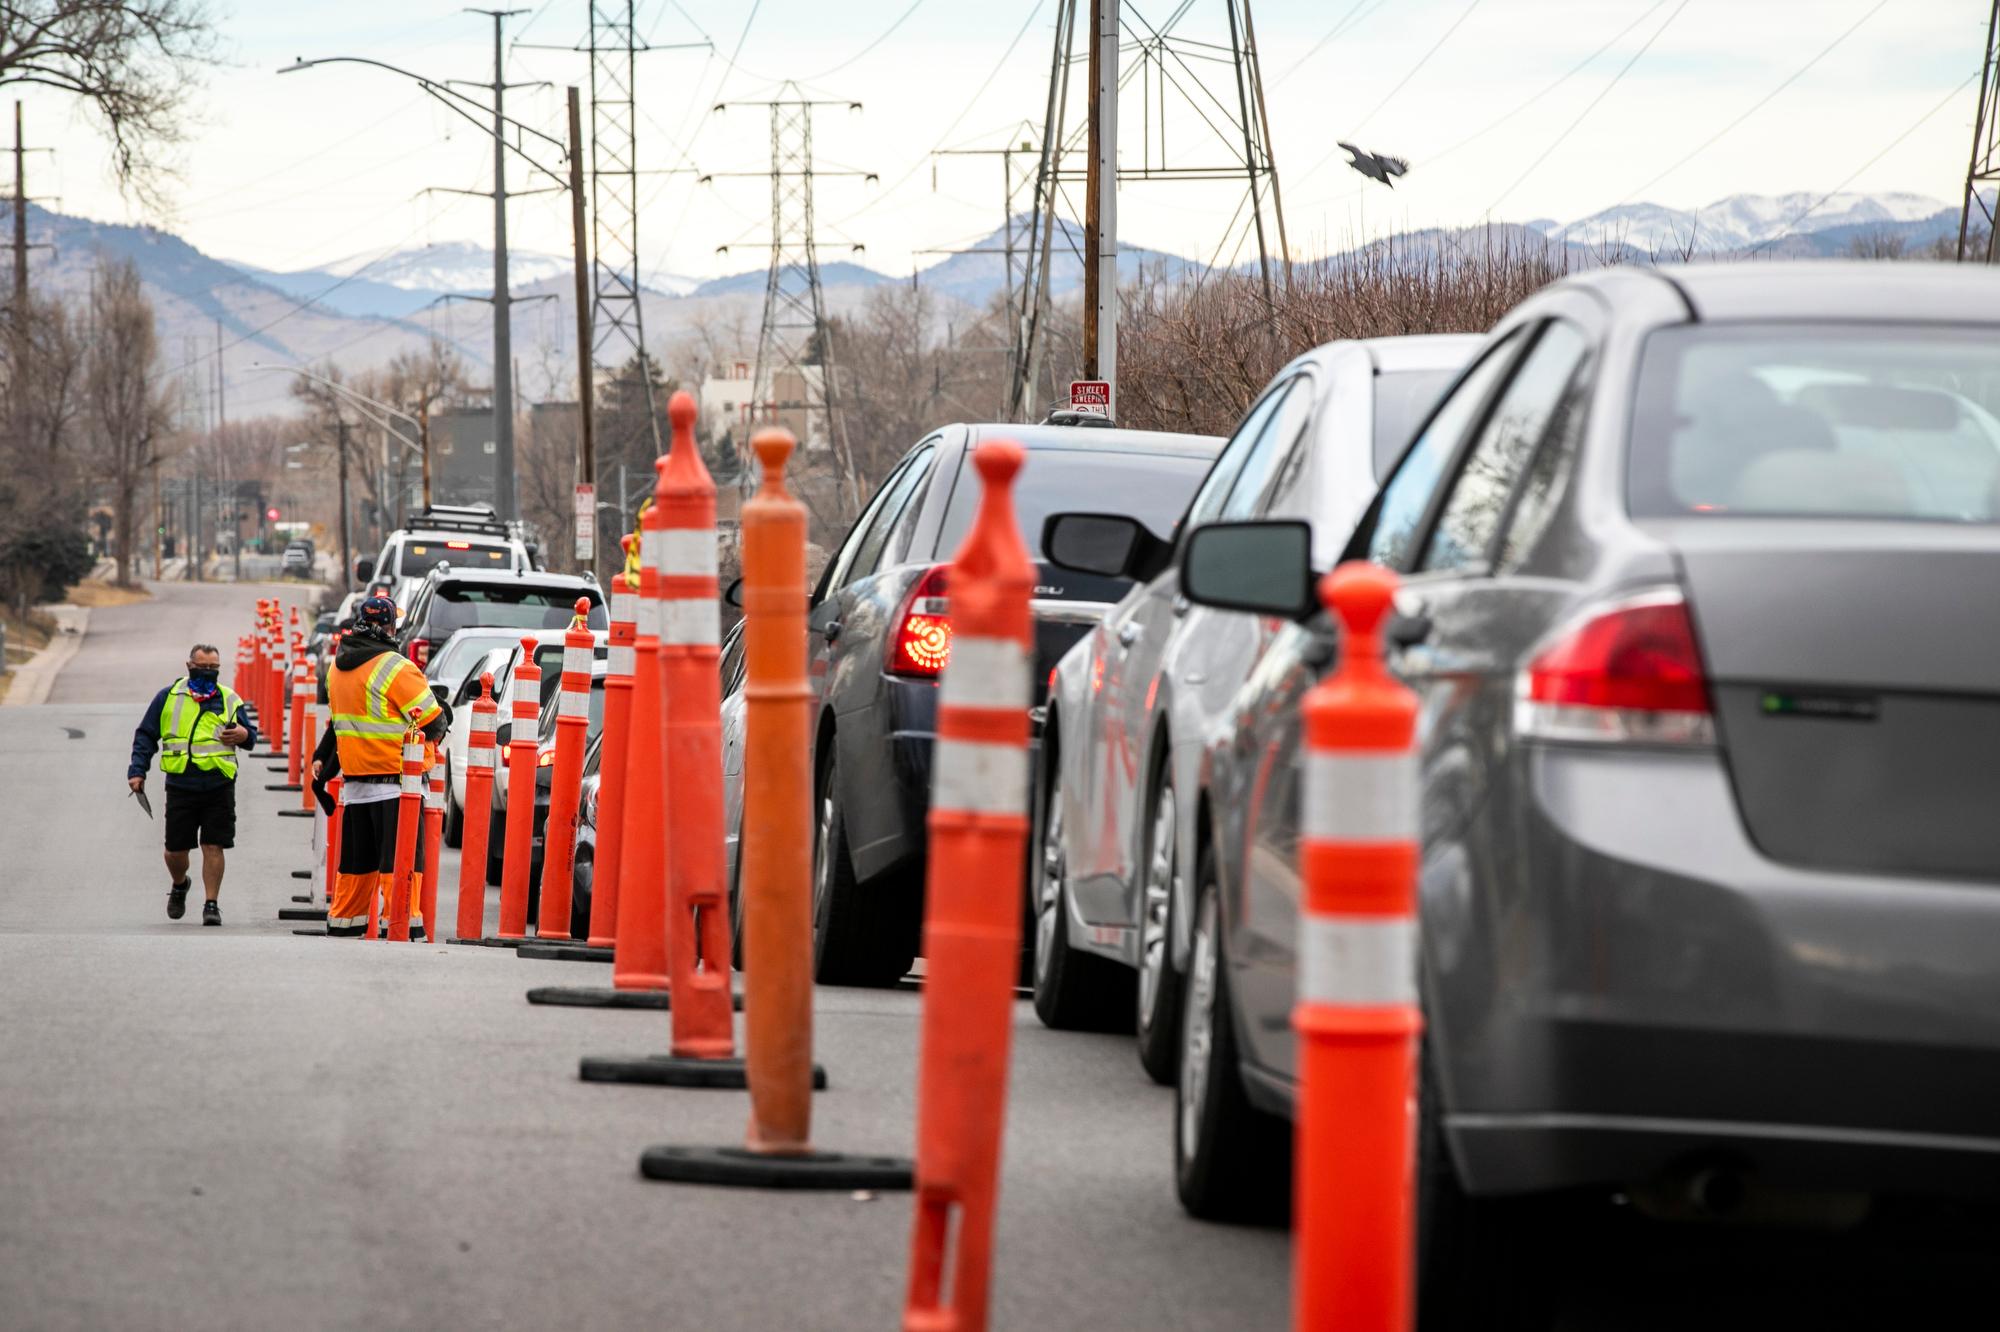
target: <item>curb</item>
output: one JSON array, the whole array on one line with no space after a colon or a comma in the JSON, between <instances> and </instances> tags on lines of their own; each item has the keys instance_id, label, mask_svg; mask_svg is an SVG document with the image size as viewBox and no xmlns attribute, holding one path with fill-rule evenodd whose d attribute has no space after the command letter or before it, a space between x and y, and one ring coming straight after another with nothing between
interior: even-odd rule
<instances>
[{"instance_id":1,"label":"curb","mask_svg":"<svg viewBox=\"0 0 2000 1332\"><path fill-rule=\"evenodd\" d=\"M60 672L78 652L87 630L90 613L89 608L60 604L43 607L58 621L59 631L43 649L12 672L13 680L0 706L14 707L37 706L45 703Z\"/></svg>"}]
</instances>

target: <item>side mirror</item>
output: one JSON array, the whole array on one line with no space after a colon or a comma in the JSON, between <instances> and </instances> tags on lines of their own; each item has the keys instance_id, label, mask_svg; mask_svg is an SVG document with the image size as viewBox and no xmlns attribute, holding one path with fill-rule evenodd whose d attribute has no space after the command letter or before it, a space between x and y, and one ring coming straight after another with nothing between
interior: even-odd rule
<instances>
[{"instance_id":1,"label":"side mirror","mask_svg":"<svg viewBox=\"0 0 2000 1332\"><path fill-rule=\"evenodd\" d=\"M356 557L354 567L354 582L365 583L373 574L375 567L375 560L370 557Z\"/></svg>"},{"instance_id":2,"label":"side mirror","mask_svg":"<svg viewBox=\"0 0 2000 1332\"><path fill-rule=\"evenodd\" d=\"M1139 521L1126 515L1091 513L1058 513L1045 520L1041 544L1045 558L1063 569L1106 577L1148 580L1164 568L1171 546L1154 536Z\"/></svg>"},{"instance_id":3,"label":"side mirror","mask_svg":"<svg viewBox=\"0 0 2000 1332\"><path fill-rule=\"evenodd\" d=\"M1188 535L1180 570L1180 592L1195 604L1302 620L1317 608L1310 563L1311 533L1308 524L1293 519L1203 525Z\"/></svg>"},{"instance_id":4,"label":"side mirror","mask_svg":"<svg viewBox=\"0 0 2000 1332\"><path fill-rule=\"evenodd\" d=\"M732 607L742 609L744 605L743 595L744 589L744 582L740 577L733 580L723 592L723 600Z\"/></svg>"},{"instance_id":5,"label":"side mirror","mask_svg":"<svg viewBox=\"0 0 2000 1332\"><path fill-rule=\"evenodd\" d=\"M451 705L450 688L446 683L439 681L433 681L430 688L438 702L447 706Z\"/></svg>"}]
</instances>

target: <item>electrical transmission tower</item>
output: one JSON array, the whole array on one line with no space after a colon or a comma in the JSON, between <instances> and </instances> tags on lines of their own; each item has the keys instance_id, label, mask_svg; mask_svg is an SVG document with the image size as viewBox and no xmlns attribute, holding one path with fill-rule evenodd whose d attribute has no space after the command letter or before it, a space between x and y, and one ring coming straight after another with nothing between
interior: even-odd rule
<instances>
[{"instance_id":1,"label":"electrical transmission tower","mask_svg":"<svg viewBox=\"0 0 2000 1332\"><path fill-rule=\"evenodd\" d=\"M797 84L787 81L779 92L792 94L765 101L727 102L714 109L736 106L765 108L770 116L771 158L769 171L713 173L700 178L705 182L724 176L769 178L772 195L767 281L752 385L759 416L792 424L805 452L831 449L847 506L858 513L862 487L839 410L839 391L819 265L814 209L814 180L842 176L876 180L875 173L849 170L823 171L814 166L813 113L817 107L836 106L859 112L860 102L804 98ZM753 461L745 444L741 476L746 492L755 485ZM843 241L857 254L865 247Z\"/></svg>"},{"instance_id":2,"label":"electrical transmission tower","mask_svg":"<svg viewBox=\"0 0 2000 1332\"><path fill-rule=\"evenodd\" d=\"M933 189L936 185L936 159L942 157L998 157L1002 171L1003 222L998 234L999 244L940 250L919 250L919 254L980 254L1001 256L1003 272L1003 306L1008 322L1007 385L1018 383L1025 363L1031 301L1032 245L1036 223L1034 206L1040 171L1037 166L1017 167L1017 159L1041 159L1042 151L1031 126L1025 121L1010 133L1008 147L942 149L933 152ZM1003 412L1011 411L1011 386L1002 405Z\"/></svg>"},{"instance_id":3,"label":"electrical transmission tower","mask_svg":"<svg viewBox=\"0 0 2000 1332\"><path fill-rule=\"evenodd\" d=\"M1111 127L1136 120L1137 134L1116 174L1118 184L1137 182L1190 185L1241 182L1238 203L1217 239L1206 267L1235 269L1254 243L1257 275L1267 308L1274 311L1278 286L1291 284L1289 251L1250 0L1175 0L1163 22L1153 22L1130 0L1058 0L1034 215L1027 240L1027 269L1017 319L1023 345L1009 405L1012 415L1032 414L1047 345L1050 268L1066 260L1092 267L1060 213L1086 217L1093 210L1074 206L1065 187L1087 181L1087 167L1066 160L1081 156L1093 122ZM1071 70L1087 60L1094 76L1100 62L1110 62L1114 77L1117 106L1102 107L1096 78L1083 78L1089 103L1083 117L1070 116ZM1078 8L1090 13L1089 55L1076 54ZM1096 42L1097 19L1107 13L1116 23L1117 41ZM1098 328L1085 345L1110 342L1116 329Z\"/></svg>"},{"instance_id":4,"label":"electrical transmission tower","mask_svg":"<svg viewBox=\"0 0 2000 1332\"><path fill-rule=\"evenodd\" d=\"M1956 257L1964 262L1972 251L1984 251L1976 256L1988 264L1996 262L1995 223L2000 206L1984 192L2000 185L2000 0L1996 0L1990 12L1971 155L1965 185ZM1987 230L1983 240L1971 231L1975 212Z\"/></svg>"}]
</instances>

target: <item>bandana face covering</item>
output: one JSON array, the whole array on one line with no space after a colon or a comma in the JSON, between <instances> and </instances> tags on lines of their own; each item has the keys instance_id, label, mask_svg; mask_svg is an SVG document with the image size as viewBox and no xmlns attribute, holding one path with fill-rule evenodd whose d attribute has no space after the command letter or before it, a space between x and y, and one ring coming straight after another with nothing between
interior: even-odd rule
<instances>
[{"instance_id":1,"label":"bandana face covering","mask_svg":"<svg viewBox=\"0 0 2000 1332\"><path fill-rule=\"evenodd\" d=\"M214 695L218 690L219 667L189 667L189 693L199 698L206 698Z\"/></svg>"}]
</instances>

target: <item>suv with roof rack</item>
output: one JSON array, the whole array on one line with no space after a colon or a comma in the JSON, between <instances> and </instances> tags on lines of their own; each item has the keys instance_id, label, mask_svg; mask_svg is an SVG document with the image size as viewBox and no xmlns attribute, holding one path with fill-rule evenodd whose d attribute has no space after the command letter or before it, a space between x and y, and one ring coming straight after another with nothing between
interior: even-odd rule
<instances>
[{"instance_id":1,"label":"suv with roof rack","mask_svg":"<svg viewBox=\"0 0 2000 1332\"><path fill-rule=\"evenodd\" d=\"M357 559L354 580L388 582L398 606L406 610L425 577L440 563L448 562L455 568L503 572L535 570L540 565L515 525L499 519L489 506L431 504L411 516L405 526L391 532L375 560Z\"/></svg>"}]
</instances>

